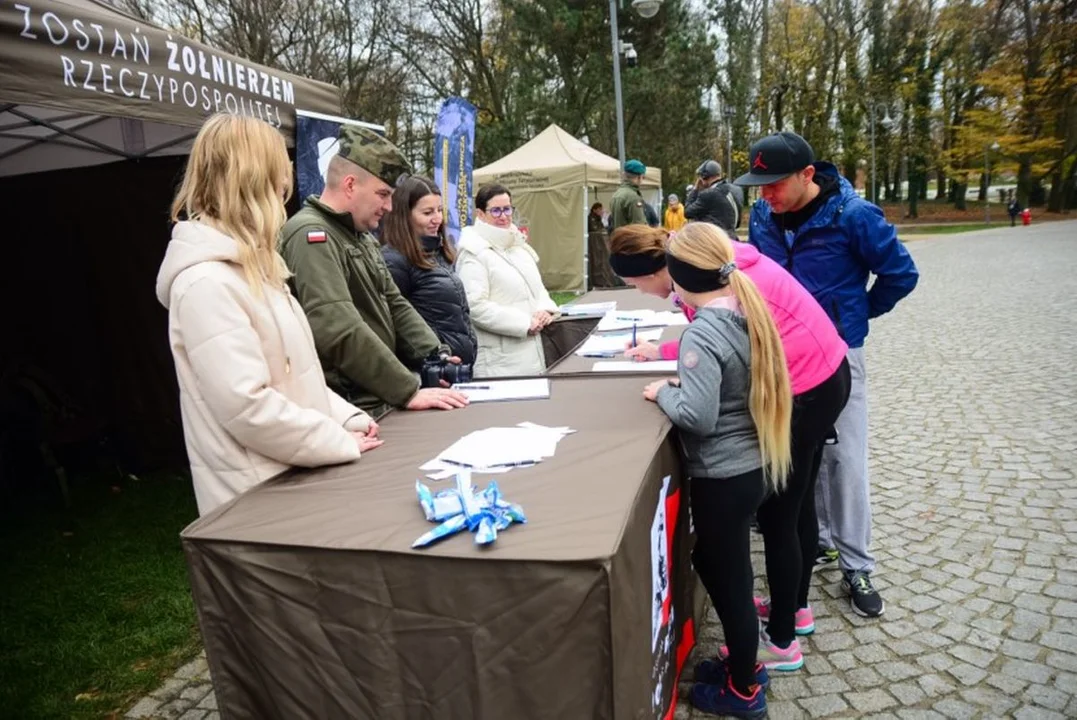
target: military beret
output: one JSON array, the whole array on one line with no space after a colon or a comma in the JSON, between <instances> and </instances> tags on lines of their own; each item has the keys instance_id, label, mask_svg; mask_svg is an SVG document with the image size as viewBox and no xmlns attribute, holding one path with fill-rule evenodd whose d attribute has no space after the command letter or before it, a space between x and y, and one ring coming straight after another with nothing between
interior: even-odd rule
<instances>
[{"instance_id":1,"label":"military beret","mask_svg":"<svg viewBox=\"0 0 1077 720\"><path fill-rule=\"evenodd\" d=\"M394 187L412 172L411 166L399 149L386 138L367 128L352 125L342 124L338 135L340 156L354 163L389 185Z\"/></svg>"},{"instance_id":2,"label":"military beret","mask_svg":"<svg viewBox=\"0 0 1077 720\"><path fill-rule=\"evenodd\" d=\"M633 159L626 162L624 167L624 171L629 174L636 175L644 175L647 169L645 165L640 161L636 159Z\"/></svg>"}]
</instances>

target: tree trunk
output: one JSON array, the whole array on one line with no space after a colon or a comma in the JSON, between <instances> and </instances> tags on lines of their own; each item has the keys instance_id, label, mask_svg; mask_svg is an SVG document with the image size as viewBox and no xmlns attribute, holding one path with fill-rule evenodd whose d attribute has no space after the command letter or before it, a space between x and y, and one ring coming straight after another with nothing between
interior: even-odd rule
<instances>
[{"instance_id":1,"label":"tree trunk","mask_svg":"<svg viewBox=\"0 0 1077 720\"><path fill-rule=\"evenodd\" d=\"M947 190L947 177L944 169L940 167L937 170L937 190L935 199L938 201L942 200L948 197Z\"/></svg>"},{"instance_id":2,"label":"tree trunk","mask_svg":"<svg viewBox=\"0 0 1077 720\"><path fill-rule=\"evenodd\" d=\"M967 183L962 183L954 181L952 185L955 209L962 211L967 210L967 204L966 199L968 186Z\"/></svg>"},{"instance_id":3,"label":"tree trunk","mask_svg":"<svg viewBox=\"0 0 1077 720\"><path fill-rule=\"evenodd\" d=\"M1016 197L1021 207L1031 207L1030 199L1032 188L1031 165L1030 159L1026 156L1021 159L1018 172Z\"/></svg>"},{"instance_id":4,"label":"tree trunk","mask_svg":"<svg viewBox=\"0 0 1077 720\"><path fill-rule=\"evenodd\" d=\"M915 178L910 177L909 181L908 196L908 213L907 217L912 218L918 218L918 203L920 198L919 177ZM919 176L919 172L915 174Z\"/></svg>"}]
</instances>

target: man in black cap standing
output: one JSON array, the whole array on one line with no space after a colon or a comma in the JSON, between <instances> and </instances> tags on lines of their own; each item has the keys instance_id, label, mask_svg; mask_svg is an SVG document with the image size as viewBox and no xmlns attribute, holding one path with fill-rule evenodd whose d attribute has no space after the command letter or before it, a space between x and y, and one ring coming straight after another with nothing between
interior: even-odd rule
<instances>
[{"instance_id":1,"label":"man in black cap standing","mask_svg":"<svg viewBox=\"0 0 1077 720\"><path fill-rule=\"evenodd\" d=\"M713 160L706 160L697 170L697 182L686 198L685 216L688 220L712 223L726 231L731 237L735 237L735 231L739 223L739 205L730 185L724 181L721 165Z\"/></svg>"},{"instance_id":2,"label":"man in black cap standing","mask_svg":"<svg viewBox=\"0 0 1077 720\"><path fill-rule=\"evenodd\" d=\"M918 273L912 259L879 208L861 198L830 162L816 162L811 146L796 133L780 132L757 141L749 151L750 172L736 179L738 185L761 186L762 199L753 206L749 224L749 242L790 271L829 314L849 348L848 357L852 375L851 395L835 426L839 442L824 449L815 502L819 513L820 548L836 548L852 609L861 616L878 617L886 606L869 578L876 565L870 550L871 516L868 470L867 386L863 344L869 329L869 321L889 311L917 285ZM876 277L868 289L871 275Z\"/></svg>"}]
</instances>

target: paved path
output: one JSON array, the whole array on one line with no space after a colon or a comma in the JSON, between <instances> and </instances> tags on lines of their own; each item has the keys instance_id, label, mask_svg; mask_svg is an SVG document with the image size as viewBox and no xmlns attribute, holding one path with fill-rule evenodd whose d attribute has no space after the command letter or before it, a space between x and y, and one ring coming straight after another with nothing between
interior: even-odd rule
<instances>
[{"instance_id":1,"label":"paved path","mask_svg":"<svg viewBox=\"0 0 1077 720\"><path fill-rule=\"evenodd\" d=\"M909 246L921 270L920 286L894 313L874 322L867 347L871 408L871 464L875 520L876 582L888 605L883 619L865 620L850 612L836 569L817 572L813 593L817 630L806 642L806 668L773 680L769 697L771 718L870 717L907 719L1005 717L1022 719L1077 718L1077 260L1077 222L1059 222L1012 230L1008 228L910 242ZM218 720L203 660L197 660L132 709L128 717ZM696 654L715 651L721 632L712 615ZM705 718L682 702L675 717L680 720ZM761 546L757 542L756 569L762 571Z\"/></svg>"}]
</instances>

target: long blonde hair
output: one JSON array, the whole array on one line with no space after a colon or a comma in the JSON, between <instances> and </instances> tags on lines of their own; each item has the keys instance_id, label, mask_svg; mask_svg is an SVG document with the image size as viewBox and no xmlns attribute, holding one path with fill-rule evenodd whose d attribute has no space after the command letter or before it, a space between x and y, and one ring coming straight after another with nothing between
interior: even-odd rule
<instances>
[{"instance_id":1,"label":"long blonde hair","mask_svg":"<svg viewBox=\"0 0 1077 720\"><path fill-rule=\"evenodd\" d=\"M283 136L268 124L255 118L218 113L205 122L195 138L183 179L172 204L171 217L174 222L184 219L203 221L233 238L239 246L239 262L253 293L261 297L263 283L282 288L290 274L283 259L276 250L277 237L287 219L285 204L292 191L292 171Z\"/></svg>"},{"instance_id":2,"label":"long blonde hair","mask_svg":"<svg viewBox=\"0 0 1077 720\"><path fill-rule=\"evenodd\" d=\"M731 289L745 312L751 349L749 407L757 432L767 484L772 490L781 492L791 467L791 427L792 395L785 355L776 325L754 282L742 271L736 270L729 276ZM734 261L734 251L731 240L723 230L709 223L696 222L688 224L674 235L669 245L669 252L677 258L701 269L716 270Z\"/></svg>"}]
</instances>

